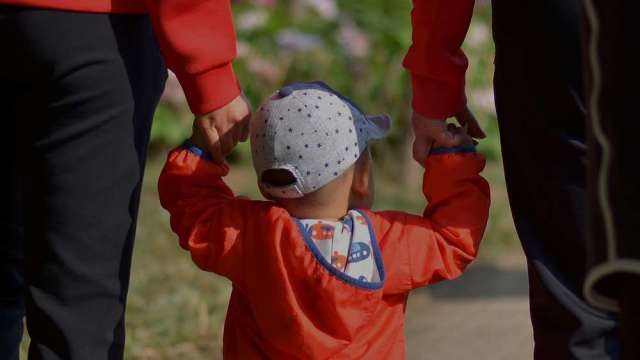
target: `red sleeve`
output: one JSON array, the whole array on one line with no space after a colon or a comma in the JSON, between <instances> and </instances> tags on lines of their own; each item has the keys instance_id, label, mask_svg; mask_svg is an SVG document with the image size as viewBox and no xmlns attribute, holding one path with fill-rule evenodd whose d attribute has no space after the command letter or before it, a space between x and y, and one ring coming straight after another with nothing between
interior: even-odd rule
<instances>
[{"instance_id":1,"label":"red sleeve","mask_svg":"<svg viewBox=\"0 0 640 360\"><path fill-rule=\"evenodd\" d=\"M447 118L460 112L466 104L465 88L465 72L468 64L466 56L460 48L467 33L473 11L474 0L413 0L412 21L412 44L404 60L403 65L410 73L412 82L413 94L412 104L414 111L424 116L432 118Z\"/></svg>"},{"instance_id":2,"label":"red sleeve","mask_svg":"<svg viewBox=\"0 0 640 360\"><path fill-rule=\"evenodd\" d=\"M240 94L240 88L233 71L231 64L236 55L236 39L233 25L230 0L145 0L153 25L156 36L168 67L176 74L185 92L191 111L197 115L210 112L227 104Z\"/></svg>"},{"instance_id":3,"label":"red sleeve","mask_svg":"<svg viewBox=\"0 0 640 360\"><path fill-rule=\"evenodd\" d=\"M169 212L171 228L178 235L181 247L190 252L193 260L201 269L214 272L227 277L235 283L242 282L241 260L246 241L243 237L253 218L245 215L257 213L256 202L235 198L233 193L221 178L228 173L228 168L203 159L185 149L178 149L171 152L160 176L158 185L161 205Z\"/></svg>"},{"instance_id":4,"label":"red sleeve","mask_svg":"<svg viewBox=\"0 0 640 360\"><path fill-rule=\"evenodd\" d=\"M490 200L489 184L479 174L484 167L485 161L481 155L473 154L447 154L428 156L423 183L423 191L429 203L422 216L396 211L375 212L373 218L384 260L386 277L385 282L385 292L390 293L404 292L438 281L458 277L475 257L487 223Z\"/></svg>"}]
</instances>

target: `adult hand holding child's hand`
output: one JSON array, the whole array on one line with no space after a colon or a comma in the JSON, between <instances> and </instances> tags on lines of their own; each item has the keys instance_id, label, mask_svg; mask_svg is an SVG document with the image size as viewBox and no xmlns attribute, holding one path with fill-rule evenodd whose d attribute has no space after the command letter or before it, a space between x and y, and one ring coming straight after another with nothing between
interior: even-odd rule
<instances>
[{"instance_id":1,"label":"adult hand holding child's hand","mask_svg":"<svg viewBox=\"0 0 640 360\"><path fill-rule=\"evenodd\" d=\"M223 107L207 114L196 116L193 125L193 133L190 140L193 144L204 149L207 149L214 160L219 163L223 163L226 156L229 155L238 142L246 141L248 137L249 127L249 122L251 115L250 107L243 95L240 95Z\"/></svg>"},{"instance_id":2,"label":"adult hand holding child's hand","mask_svg":"<svg viewBox=\"0 0 640 360\"><path fill-rule=\"evenodd\" d=\"M426 117L414 112L412 114L412 126L415 136L413 147L413 157L418 163L423 164L430 151L431 147L435 144L444 147L454 147L468 145L469 137L481 139L487 137L466 105L462 112L454 116L458 123L464 127L467 131L459 131L460 127L449 127L444 119L435 119Z\"/></svg>"}]
</instances>

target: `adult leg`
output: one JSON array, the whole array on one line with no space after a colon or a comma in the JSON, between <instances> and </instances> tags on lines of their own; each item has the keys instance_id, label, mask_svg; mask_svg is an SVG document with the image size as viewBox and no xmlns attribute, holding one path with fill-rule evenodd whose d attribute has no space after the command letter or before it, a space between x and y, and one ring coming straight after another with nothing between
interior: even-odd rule
<instances>
[{"instance_id":1,"label":"adult leg","mask_svg":"<svg viewBox=\"0 0 640 360\"><path fill-rule=\"evenodd\" d=\"M640 80L640 71L637 67L640 60L640 48L635 14L640 10L640 5L637 1L617 0L598 1L588 0L584 4L588 22L587 51L587 71L590 80L587 93L589 105L589 209L589 260L590 270L585 283L585 295L594 305L606 310L620 312L621 350L622 359L640 359L640 243L638 239L637 226L640 222L640 212L637 207L640 202L640 173L637 146L640 125L637 120L637 104L640 94L637 84Z\"/></svg>"},{"instance_id":2,"label":"adult leg","mask_svg":"<svg viewBox=\"0 0 640 360\"><path fill-rule=\"evenodd\" d=\"M622 288L625 291L617 297L620 305L620 330L621 360L636 360L640 358L640 283L637 276L632 276L621 282Z\"/></svg>"},{"instance_id":3,"label":"adult leg","mask_svg":"<svg viewBox=\"0 0 640 360\"><path fill-rule=\"evenodd\" d=\"M25 139L25 150L19 153L24 188L24 239L27 326L31 337L30 359L119 359L123 357L124 335L124 314L133 240L143 166L152 114L162 89L166 72L152 36L149 20L145 16L88 14L30 9L5 9L12 31L3 33L3 43L13 49L0 70L20 83L17 101L19 132Z\"/></svg>"},{"instance_id":4,"label":"adult leg","mask_svg":"<svg viewBox=\"0 0 640 360\"><path fill-rule=\"evenodd\" d=\"M4 205L0 211L0 232L4 235L0 243L0 354L3 359L17 360L19 355L19 347L23 333L24 303L23 259L22 246L22 230L21 212L22 214L20 183L15 155L17 146L15 126L15 118L13 112L12 92L8 91L11 87L9 82L0 78L0 106L3 110L1 117L6 133L6 139L0 143L1 152L5 155L3 180L0 192L0 200Z\"/></svg>"},{"instance_id":5,"label":"adult leg","mask_svg":"<svg viewBox=\"0 0 640 360\"><path fill-rule=\"evenodd\" d=\"M583 218L585 209L585 158L586 154L582 87L580 0L493 0L494 36L496 48L495 94L506 179L514 222L527 257L530 283L530 307L535 343L534 358L539 359L614 359L617 355L615 330L617 322L605 313L592 309L582 298L580 289L585 275L585 239Z\"/></svg>"}]
</instances>

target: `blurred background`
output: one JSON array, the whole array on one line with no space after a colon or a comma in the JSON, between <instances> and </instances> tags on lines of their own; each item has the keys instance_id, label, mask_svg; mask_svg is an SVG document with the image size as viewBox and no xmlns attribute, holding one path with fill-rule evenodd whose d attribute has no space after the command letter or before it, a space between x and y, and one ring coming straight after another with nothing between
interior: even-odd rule
<instances>
[{"instance_id":1,"label":"blurred background","mask_svg":"<svg viewBox=\"0 0 640 360\"><path fill-rule=\"evenodd\" d=\"M411 43L410 0L248 0L233 2L235 24L238 38L238 57L234 67L245 92L254 107L282 85L293 81L322 80L351 98L369 113L387 112L393 117L393 134L387 141L376 144L374 150L377 180L376 209L393 208L419 213L425 205L420 189L422 171L410 157L412 138L409 125L411 92L409 78L401 63ZM492 185L493 201L490 222L480 253L480 258L461 279L417 291L411 296L407 312L407 349L409 359L531 359L532 343L528 314L527 278L521 249L514 231L505 190L492 88L493 58L490 2L478 0L464 48L470 60L467 76L467 92L470 106L489 136L478 147L489 161L484 174ZM168 229L168 217L157 200L156 181L168 149L181 143L190 133L192 119L179 84L172 75L155 117L134 258L127 316L127 359L221 359L221 338L230 288L228 281L196 269L186 252L179 249L176 238ZM227 181L239 194L258 196L248 143L239 146L230 158L233 170Z\"/></svg>"},{"instance_id":2,"label":"blurred background","mask_svg":"<svg viewBox=\"0 0 640 360\"><path fill-rule=\"evenodd\" d=\"M284 84L292 81L322 80L352 99L369 113L387 112L394 118L392 137L374 146L377 182L376 209L395 208L419 213L425 205L420 189L422 171L410 157L412 137L408 127L410 112L410 81L401 63L411 41L410 0L247 0L233 2L235 24L238 37L238 57L234 67L246 94L255 107L267 96ZM464 47L470 61L467 77L467 93L470 106L489 136L478 147L488 160L484 175L490 181L493 195L490 222L481 248L479 260L458 280L418 290L411 296L407 310L407 350L409 359L531 359L532 341L528 315L527 278L522 252L514 230L506 195L492 90L493 58L490 5L488 0L477 0L475 13ZM128 304L126 359L221 359L221 337L230 287L226 280L197 269L169 229L167 213L161 208L157 197L156 182L167 151L189 136L192 119L179 84L172 74L155 116L139 221ZM248 143L239 146L229 159L233 169L227 181L239 195L258 196Z\"/></svg>"}]
</instances>

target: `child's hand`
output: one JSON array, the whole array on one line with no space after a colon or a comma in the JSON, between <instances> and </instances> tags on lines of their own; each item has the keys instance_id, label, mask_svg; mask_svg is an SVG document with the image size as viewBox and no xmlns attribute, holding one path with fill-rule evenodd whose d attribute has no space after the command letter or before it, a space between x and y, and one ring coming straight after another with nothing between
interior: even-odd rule
<instances>
[{"instance_id":1,"label":"child's hand","mask_svg":"<svg viewBox=\"0 0 640 360\"><path fill-rule=\"evenodd\" d=\"M460 139L458 144L454 147L463 147L474 146L478 143L468 134L468 125L465 124L463 127L457 126L454 124L447 124L447 130L457 138ZM448 144L444 144L437 142L439 141L434 141L433 147L453 147Z\"/></svg>"},{"instance_id":2,"label":"child's hand","mask_svg":"<svg viewBox=\"0 0 640 360\"><path fill-rule=\"evenodd\" d=\"M241 94L225 106L212 112L200 116L196 116L193 126L193 133L189 141L198 147L208 150L215 162L223 163L226 156L229 155L238 142L247 140L251 113L247 102Z\"/></svg>"},{"instance_id":3,"label":"child's hand","mask_svg":"<svg viewBox=\"0 0 640 360\"><path fill-rule=\"evenodd\" d=\"M468 139L464 139L457 135L450 132L444 119L435 119L425 117L413 111L411 120L413 129L415 136L415 140L413 146L413 157L418 163L422 164L429 153L432 146L451 147L464 146L463 142L468 143ZM473 138L484 139L486 135L467 106L458 114L454 116L460 125L468 126L468 134Z\"/></svg>"}]
</instances>

